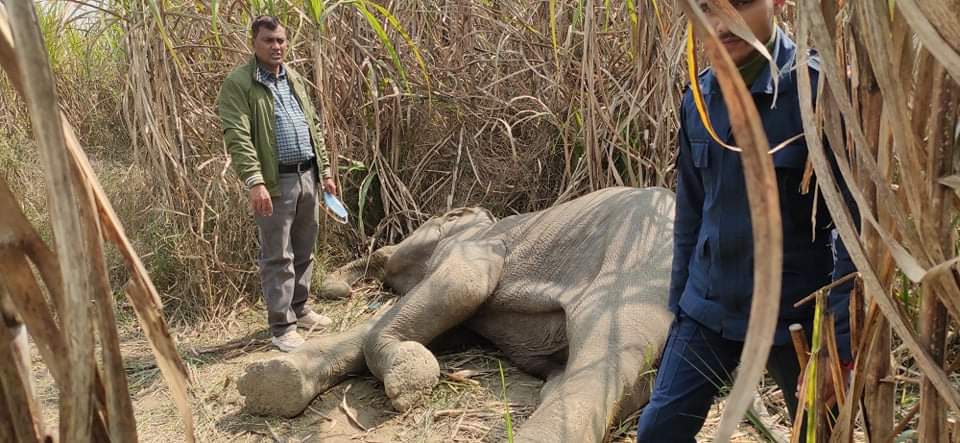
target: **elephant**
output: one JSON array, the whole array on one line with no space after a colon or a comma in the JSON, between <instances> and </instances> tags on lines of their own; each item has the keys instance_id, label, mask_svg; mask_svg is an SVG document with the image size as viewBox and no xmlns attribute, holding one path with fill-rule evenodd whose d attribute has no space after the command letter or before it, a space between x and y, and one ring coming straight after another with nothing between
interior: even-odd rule
<instances>
[{"instance_id":1,"label":"elephant","mask_svg":"<svg viewBox=\"0 0 960 443\"><path fill-rule=\"evenodd\" d=\"M674 194L665 188L606 188L541 211L495 219L486 209L462 208L428 220L398 244L384 247L329 274L318 296L330 298L349 296L350 284L365 275L378 278L402 296L396 303L365 323L344 332L312 339L294 352L250 364L238 383L248 413L292 417L301 413L316 396L351 375L367 369L382 382L392 407L401 412L417 406L439 381L440 371L437 359L426 346L442 336L467 330L488 340L520 369L545 380L538 407L517 431L516 441L601 442L611 426L639 409L649 398L654 370L674 316L667 303L672 258Z\"/></svg>"}]
</instances>

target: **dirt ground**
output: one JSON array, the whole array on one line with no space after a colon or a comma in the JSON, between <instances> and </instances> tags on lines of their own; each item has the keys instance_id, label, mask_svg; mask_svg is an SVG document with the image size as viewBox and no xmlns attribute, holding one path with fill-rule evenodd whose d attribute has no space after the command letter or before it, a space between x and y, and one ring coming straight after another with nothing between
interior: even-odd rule
<instances>
[{"instance_id":1,"label":"dirt ground","mask_svg":"<svg viewBox=\"0 0 960 443\"><path fill-rule=\"evenodd\" d=\"M368 374L357 374L317 397L303 414L293 419L256 417L242 412L242 398L236 389L236 380L243 374L245 365L278 353L270 346L263 307L256 307L195 328L177 328L174 332L190 372L193 409L197 438L201 442L331 442L479 442L506 441L507 409L513 428L520 427L536 406L542 381L518 370L493 349L469 349L439 356L443 378L426 405L399 415L390 409L381 383ZM170 443L184 440L182 423L155 364L147 343L131 318L122 329L122 346L141 441ZM366 319L390 297L369 287L348 301L316 303L314 309L333 318L336 323L326 331L314 332L314 336L345 329ZM48 424L55 425L57 418L57 392L38 354L34 352L34 381ZM767 387L762 397L771 415L765 420L775 433L787 435L779 392ZM612 442L635 442L636 414L612 430ZM742 442L767 441L751 426L743 424L733 441ZM712 409L700 438L707 442L719 422L719 404ZM501 382L501 364L505 388Z\"/></svg>"}]
</instances>

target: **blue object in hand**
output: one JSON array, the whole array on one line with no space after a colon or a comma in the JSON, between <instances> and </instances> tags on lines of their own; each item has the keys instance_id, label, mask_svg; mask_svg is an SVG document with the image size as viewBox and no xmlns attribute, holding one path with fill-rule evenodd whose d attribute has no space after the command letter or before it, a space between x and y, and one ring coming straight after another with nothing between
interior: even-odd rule
<instances>
[{"instance_id":1,"label":"blue object in hand","mask_svg":"<svg viewBox=\"0 0 960 443\"><path fill-rule=\"evenodd\" d=\"M348 213L346 208L342 202L335 196L327 192L323 192L323 201L324 199L325 212L338 222L344 224L348 223Z\"/></svg>"}]
</instances>

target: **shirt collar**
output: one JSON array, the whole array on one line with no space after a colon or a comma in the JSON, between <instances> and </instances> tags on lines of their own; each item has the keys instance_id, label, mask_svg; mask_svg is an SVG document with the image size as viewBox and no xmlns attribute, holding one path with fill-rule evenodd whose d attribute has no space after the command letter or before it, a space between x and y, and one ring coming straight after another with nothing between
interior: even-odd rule
<instances>
[{"instance_id":1,"label":"shirt collar","mask_svg":"<svg viewBox=\"0 0 960 443\"><path fill-rule=\"evenodd\" d=\"M286 79L287 73L284 66L281 63L278 75L276 75L260 63L256 62L257 66L256 75L256 80L259 82L264 83L268 80L272 82Z\"/></svg>"},{"instance_id":2,"label":"shirt collar","mask_svg":"<svg viewBox=\"0 0 960 443\"><path fill-rule=\"evenodd\" d=\"M795 42L777 25L773 31L777 33L776 40L771 55L778 67L780 81L792 74L795 67L795 56L797 48ZM771 69L767 65L750 86L750 93L756 93L773 94L775 90ZM701 83L703 94L720 94L719 84L713 69L708 69L705 74L704 79Z\"/></svg>"}]
</instances>

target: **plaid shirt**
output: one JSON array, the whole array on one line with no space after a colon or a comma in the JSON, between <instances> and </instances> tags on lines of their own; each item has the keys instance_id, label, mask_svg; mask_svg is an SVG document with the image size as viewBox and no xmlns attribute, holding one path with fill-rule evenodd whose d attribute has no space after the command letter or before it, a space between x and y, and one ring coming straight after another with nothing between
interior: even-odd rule
<instances>
[{"instance_id":1,"label":"plaid shirt","mask_svg":"<svg viewBox=\"0 0 960 443\"><path fill-rule=\"evenodd\" d=\"M279 75L275 75L265 69L259 63L255 79L269 89L274 99L274 103L278 157L278 162L283 165L300 163L314 157L310 134L302 108L292 92L287 77L285 70L281 64Z\"/></svg>"}]
</instances>

